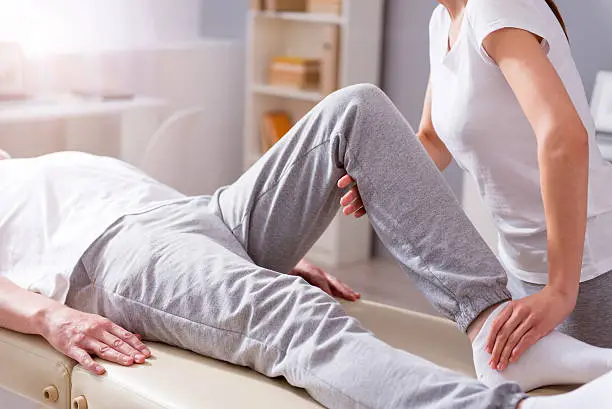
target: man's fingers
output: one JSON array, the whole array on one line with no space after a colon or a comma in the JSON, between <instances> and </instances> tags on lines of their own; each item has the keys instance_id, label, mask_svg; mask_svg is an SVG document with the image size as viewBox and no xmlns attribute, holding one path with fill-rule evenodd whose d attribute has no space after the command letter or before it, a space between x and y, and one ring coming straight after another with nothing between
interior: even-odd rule
<instances>
[{"instance_id":1,"label":"man's fingers","mask_svg":"<svg viewBox=\"0 0 612 409\"><path fill-rule=\"evenodd\" d=\"M325 292L329 295L333 297L334 295L329 283L328 282L322 275L317 275L313 274L306 277L304 277L310 284L319 288Z\"/></svg>"},{"instance_id":2,"label":"man's fingers","mask_svg":"<svg viewBox=\"0 0 612 409\"><path fill-rule=\"evenodd\" d=\"M91 372L98 375L101 375L105 373L105 369L101 365L97 364L85 350L79 347L73 346L66 354L66 355L78 362L82 367Z\"/></svg>"},{"instance_id":3,"label":"man's fingers","mask_svg":"<svg viewBox=\"0 0 612 409\"><path fill-rule=\"evenodd\" d=\"M348 286L339 280L335 277L325 273L325 275L335 293L337 295L350 301L355 301L361 296L356 292L354 291Z\"/></svg>"},{"instance_id":4,"label":"man's fingers","mask_svg":"<svg viewBox=\"0 0 612 409\"><path fill-rule=\"evenodd\" d=\"M356 210L355 211L359 210L364 208L364 206L363 202L361 198L359 198L355 200L352 205L354 206Z\"/></svg>"},{"instance_id":5,"label":"man's fingers","mask_svg":"<svg viewBox=\"0 0 612 409\"><path fill-rule=\"evenodd\" d=\"M119 363L126 365L131 365L135 361L139 363L144 363L145 357L142 353L131 346L121 339L107 331L103 331L98 337L98 340L107 345L122 355L121 362L113 361Z\"/></svg>"},{"instance_id":6,"label":"man's fingers","mask_svg":"<svg viewBox=\"0 0 612 409\"><path fill-rule=\"evenodd\" d=\"M489 354L492 354L494 345L496 341L498 333L506 322L510 317L512 315L513 307L512 303L509 303L499 314L494 320L489 334L487 340L486 349Z\"/></svg>"},{"instance_id":7,"label":"man's fingers","mask_svg":"<svg viewBox=\"0 0 612 409\"><path fill-rule=\"evenodd\" d=\"M151 352L142 341L142 337L140 335L134 334L113 323L112 323L109 329L109 332L124 341L129 345L137 350L141 353L147 358L151 356Z\"/></svg>"},{"instance_id":8,"label":"man's fingers","mask_svg":"<svg viewBox=\"0 0 612 409\"><path fill-rule=\"evenodd\" d=\"M367 213L365 209L366 208L362 208L358 210L353 214L355 218L360 218L367 214Z\"/></svg>"},{"instance_id":9,"label":"man's fingers","mask_svg":"<svg viewBox=\"0 0 612 409\"><path fill-rule=\"evenodd\" d=\"M342 206L346 206L350 204L354 201L359 198L359 193L356 187L353 187L350 191L343 196L341 200L341 204Z\"/></svg>"},{"instance_id":10,"label":"man's fingers","mask_svg":"<svg viewBox=\"0 0 612 409\"><path fill-rule=\"evenodd\" d=\"M343 211L346 216L353 214L359 210L363 208L363 204L359 198L358 200L357 200L351 204L345 207Z\"/></svg>"},{"instance_id":11,"label":"man's fingers","mask_svg":"<svg viewBox=\"0 0 612 409\"><path fill-rule=\"evenodd\" d=\"M84 342L83 348L90 353L110 362L113 362L125 366L130 366L134 364L134 358L126 354L120 352L115 349L107 344L93 338L89 338L86 342Z\"/></svg>"},{"instance_id":12,"label":"man's fingers","mask_svg":"<svg viewBox=\"0 0 612 409\"><path fill-rule=\"evenodd\" d=\"M491 361L491 367L494 369L501 370L500 361L501 354L506 345L509 338L512 333L521 323L521 318L518 314L514 313L512 315L506 322L498 333L493 350Z\"/></svg>"},{"instance_id":13,"label":"man's fingers","mask_svg":"<svg viewBox=\"0 0 612 409\"><path fill-rule=\"evenodd\" d=\"M351 176L347 174L348 175L343 176L338 182L338 187L342 189L349 187L350 185L354 183L354 181Z\"/></svg>"}]
</instances>

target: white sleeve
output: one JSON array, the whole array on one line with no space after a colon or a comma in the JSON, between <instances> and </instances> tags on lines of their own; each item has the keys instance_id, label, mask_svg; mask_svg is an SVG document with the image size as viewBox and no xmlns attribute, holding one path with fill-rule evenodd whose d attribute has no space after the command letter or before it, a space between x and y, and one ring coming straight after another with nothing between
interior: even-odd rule
<instances>
[{"instance_id":1,"label":"white sleeve","mask_svg":"<svg viewBox=\"0 0 612 409\"><path fill-rule=\"evenodd\" d=\"M525 30L543 39L542 44L547 54L550 48L549 43L561 28L552 11L547 12L548 6L544 0L472 0L468 5L467 17L481 53L487 60L491 60L484 49L483 42L492 33L504 28L513 28Z\"/></svg>"},{"instance_id":2,"label":"white sleeve","mask_svg":"<svg viewBox=\"0 0 612 409\"><path fill-rule=\"evenodd\" d=\"M438 5L434 10L431 17L429 25L429 43L430 61L435 61L436 55L443 43L443 38L447 38L448 32L443 32L443 20L445 11L444 6Z\"/></svg>"}]
</instances>

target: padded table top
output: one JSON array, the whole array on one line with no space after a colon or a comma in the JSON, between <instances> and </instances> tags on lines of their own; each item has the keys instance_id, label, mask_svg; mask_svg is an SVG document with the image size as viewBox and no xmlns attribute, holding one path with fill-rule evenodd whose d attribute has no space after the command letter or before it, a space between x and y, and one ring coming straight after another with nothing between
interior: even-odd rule
<instances>
[{"instance_id":1,"label":"padded table top","mask_svg":"<svg viewBox=\"0 0 612 409\"><path fill-rule=\"evenodd\" d=\"M39 337L27 336L0 329L0 385L8 389L53 408L69 408L69 382L72 369L72 397L85 396L89 409L145 409L152 408L181 409L221 409L239 407L257 409L289 408L296 409L321 408L304 391L290 386L284 380L267 378L248 369L231 365L165 345L150 343L154 356L147 364L128 368L104 362L107 372L104 376L91 375L72 361L56 352ZM470 344L466 336L460 333L450 321L370 302L362 302L344 304L347 313L357 318L380 338L395 347L403 349L443 366L474 377ZM48 384L58 387L60 398L54 403L44 401L42 391ZM535 394L548 394L566 391L567 387L538 390Z\"/></svg>"},{"instance_id":2,"label":"padded table top","mask_svg":"<svg viewBox=\"0 0 612 409\"><path fill-rule=\"evenodd\" d=\"M61 354L54 349L41 337L25 335L6 330L0 328L0 387L8 390L51 408L70 408L70 375L75 364L73 360ZM54 387L57 392L57 400L53 402L45 399L44 390L49 387Z\"/></svg>"}]
</instances>

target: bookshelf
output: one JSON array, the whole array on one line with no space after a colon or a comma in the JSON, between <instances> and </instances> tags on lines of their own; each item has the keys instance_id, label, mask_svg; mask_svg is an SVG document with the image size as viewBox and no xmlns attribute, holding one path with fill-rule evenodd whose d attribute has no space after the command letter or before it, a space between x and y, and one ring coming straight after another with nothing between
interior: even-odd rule
<instances>
[{"instance_id":1,"label":"bookshelf","mask_svg":"<svg viewBox=\"0 0 612 409\"><path fill-rule=\"evenodd\" d=\"M342 25L345 21L341 15L319 13L299 12L286 12L264 11L252 11L254 18L264 18L290 21L303 22L326 24Z\"/></svg>"},{"instance_id":2,"label":"bookshelf","mask_svg":"<svg viewBox=\"0 0 612 409\"><path fill-rule=\"evenodd\" d=\"M253 84L252 88L252 92L259 95L265 95L279 97L281 98L298 100L317 103L322 100L324 97L322 93L317 91L306 91L285 87L262 84Z\"/></svg>"},{"instance_id":3,"label":"bookshelf","mask_svg":"<svg viewBox=\"0 0 612 409\"><path fill-rule=\"evenodd\" d=\"M333 53L332 62L325 62L334 65L337 78L337 88L360 83L379 84L382 50L384 0L343 0L341 14L331 14L300 12L283 12L251 10L248 15L247 59L246 72L246 105L244 139L244 164L247 169L261 156L260 145L261 119L265 113L277 110L286 111L295 123L327 95L323 89L306 90L269 84L269 69L271 61L276 57L286 55L325 60L330 58L330 42L336 49ZM367 217L357 220L339 214L308 255L309 260L326 265L341 265L364 261L371 257L372 231Z\"/></svg>"}]
</instances>

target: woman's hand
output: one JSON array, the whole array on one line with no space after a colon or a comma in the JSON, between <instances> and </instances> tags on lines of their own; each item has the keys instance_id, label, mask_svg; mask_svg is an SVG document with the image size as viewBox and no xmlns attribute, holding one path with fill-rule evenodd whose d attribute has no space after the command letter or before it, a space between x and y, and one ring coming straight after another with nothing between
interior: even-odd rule
<instances>
[{"instance_id":1,"label":"woman's hand","mask_svg":"<svg viewBox=\"0 0 612 409\"><path fill-rule=\"evenodd\" d=\"M127 366L144 363L146 359L152 355L149 349L143 344L138 336L131 333L103 317L78 311L63 305L58 305L44 313L41 335L57 350L75 360L87 370L99 375L104 373L105 369L94 361L90 354L95 355L108 361Z\"/></svg>"},{"instance_id":2,"label":"woman's hand","mask_svg":"<svg viewBox=\"0 0 612 409\"><path fill-rule=\"evenodd\" d=\"M354 184L351 188L348 193L343 196L340 203L343 208L343 213L348 216L353 214L355 218L359 218L365 215L366 211L363 204L358 187L355 183L351 176L347 174L338 181L338 187L342 189L347 188Z\"/></svg>"},{"instance_id":3,"label":"woman's hand","mask_svg":"<svg viewBox=\"0 0 612 409\"><path fill-rule=\"evenodd\" d=\"M340 297L349 301L357 301L361 296L360 294L354 291L335 277L326 273L325 271L303 259L302 259L289 274L295 276L301 277L314 286L318 287L331 296Z\"/></svg>"},{"instance_id":4,"label":"woman's hand","mask_svg":"<svg viewBox=\"0 0 612 409\"><path fill-rule=\"evenodd\" d=\"M510 302L494 320L486 345L487 351L493 355L489 364L491 368L501 371L505 370L509 363L515 363L523 353L543 337L547 335L566 319L576 306L577 294L568 294L546 286L540 292L522 299Z\"/></svg>"}]
</instances>

